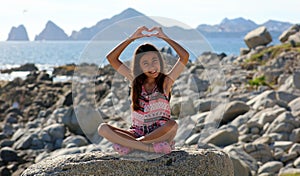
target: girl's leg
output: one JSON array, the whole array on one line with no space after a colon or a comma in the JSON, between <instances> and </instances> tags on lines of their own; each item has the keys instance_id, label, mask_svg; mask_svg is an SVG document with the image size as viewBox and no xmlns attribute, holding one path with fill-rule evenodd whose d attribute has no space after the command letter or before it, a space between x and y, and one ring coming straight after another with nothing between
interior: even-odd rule
<instances>
[{"instance_id":1,"label":"girl's leg","mask_svg":"<svg viewBox=\"0 0 300 176\"><path fill-rule=\"evenodd\" d=\"M128 133L124 130L114 127L105 123L103 123L99 125L98 130L99 135L103 136L105 138L110 141L110 142L119 144L126 147L134 149L141 150L149 152L154 152L154 149L152 145L144 143L135 139L132 135L126 134Z\"/></svg>"},{"instance_id":2,"label":"girl's leg","mask_svg":"<svg viewBox=\"0 0 300 176\"><path fill-rule=\"evenodd\" d=\"M124 137L131 139L132 139L136 140L136 137L130 132L126 130L119 128L109 125L107 126L117 133L120 133L120 135L126 135Z\"/></svg>"},{"instance_id":3,"label":"girl's leg","mask_svg":"<svg viewBox=\"0 0 300 176\"><path fill-rule=\"evenodd\" d=\"M169 143L173 140L176 135L177 129L178 129L178 125L175 120L170 119L162 126L156 129L150 133L144 136L137 139L137 140L142 142L145 143L149 144L157 142L166 141L170 142Z\"/></svg>"}]
</instances>

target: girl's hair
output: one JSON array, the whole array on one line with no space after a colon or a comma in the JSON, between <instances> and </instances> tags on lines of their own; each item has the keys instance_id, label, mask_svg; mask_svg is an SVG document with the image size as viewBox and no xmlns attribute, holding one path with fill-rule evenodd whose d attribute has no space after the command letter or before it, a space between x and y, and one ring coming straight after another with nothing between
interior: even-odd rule
<instances>
[{"instance_id":1,"label":"girl's hair","mask_svg":"<svg viewBox=\"0 0 300 176\"><path fill-rule=\"evenodd\" d=\"M140 108L139 103L139 97L141 93L142 89L142 86L147 77L143 72L140 66L140 61L142 56L148 52L156 52L159 59L160 65L160 69L159 74L155 80L159 92L164 93L163 87L163 83L166 76L164 73L164 63L161 55L159 51L154 45L148 43L140 45L136 50L135 50L132 67L134 80L133 81L131 86L131 90L132 106L134 110L138 110Z\"/></svg>"}]
</instances>

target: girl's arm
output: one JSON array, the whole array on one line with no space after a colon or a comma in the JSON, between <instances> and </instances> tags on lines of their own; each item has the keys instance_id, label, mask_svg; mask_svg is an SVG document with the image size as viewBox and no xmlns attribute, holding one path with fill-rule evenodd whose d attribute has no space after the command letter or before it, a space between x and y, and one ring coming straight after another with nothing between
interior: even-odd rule
<instances>
[{"instance_id":1,"label":"girl's arm","mask_svg":"<svg viewBox=\"0 0 300 176\"><path fill-rule=\"evenodd\" d=\"M164 40L175 50L179 57L176 63L172 68L167 74L167 79L165 80L164 87L168 94L174 82L184 70L187 63L189 59L189 54L183 47L173 40L169 38L166 34L164 34L161 27L155 27L150 30L151 31L156 31L158 32L151 35L154 36L155 36Z\"/></svg>"},{"instance_id":2,"label":"girl's arm","mask_svg":"<svg viewBox=\"0 0 300 176\"><path fill-rule=\"evenodd\" d=\"M129 81L133 81L133 77L130 69L121 61L120 61L119 57L126 47L132 42L136 39L147 36L149 35L145 35L141 32L148 29L144 26L143 26L141 27L140 27L128 38L119 44L111 51L109 53L106 57L113 68L122 75L126 77Z\"/></svg>"}]
</instances>

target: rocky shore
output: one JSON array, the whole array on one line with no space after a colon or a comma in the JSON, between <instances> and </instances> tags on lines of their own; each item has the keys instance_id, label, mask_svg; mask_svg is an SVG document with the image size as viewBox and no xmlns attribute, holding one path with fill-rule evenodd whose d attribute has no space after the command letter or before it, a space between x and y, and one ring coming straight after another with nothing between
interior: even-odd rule
<instances>
[{"instance_id":1,"label":"rocky shore","mask_svg":"<svg viewBox=\"0 0 300 176\"><path fill-rule=\"evenodd\" d=\"M195 61L189 63L185 71L175 83L171 97L172 117L179 122L179 132L176 138L176 149L183 152L185 147L195 147L201 149L211 148L227 153L233 164L235 175L239 176L256 175L262 176L271 175L277 175L300 174L300 31L300 25L294 25L280 36L281 45L267 46L273 40L266 28L262 27L250 32L245 37L245 42L249 48L241 49L241 56L227 56L223 54L208 52L204 53ZM47 159L69 154L76 158L81 153L111 153L111 144L97 135L97 127L100 122L105 121L125 128L129 126L127 119L121 118L128 115L128 101L124 101L128 95L129 88L126 81L118 77L110 66L99 68L95 65L83 64L79 66L69 65L56 68L51 76L44 71L39 71L32 65L27 65L31 72L24 80L18 78L8 82L0 82L0 175L19 175L32 172L26 169ZM53 82L53 75L74 75L80 79L62 82ZM168 53L164 53L169 65L174 64L174 57ZM77 158L79 163L85 161L83 156L82 160ZM27 70L24 65L21 70Z\"/></svg>"}]
</instances>

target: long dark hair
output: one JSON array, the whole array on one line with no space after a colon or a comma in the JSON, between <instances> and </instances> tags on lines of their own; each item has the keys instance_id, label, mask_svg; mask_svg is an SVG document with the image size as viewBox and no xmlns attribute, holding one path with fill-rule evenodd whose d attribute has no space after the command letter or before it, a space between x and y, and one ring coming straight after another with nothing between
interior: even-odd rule
<instances>
[{"instance_id":1,"label":"long dark hair","mask_svg":"<svg viewBox=\"0 0 300 176\"><path fill-rule=\"evenodd\" d=\"M131 87L131 92L132 104L133 110L137 110L140 108L139 101L139 97L141 94L142 90L142 86L144 83L147 77L143 72L140 66L140 61L142 56L148 52L150 51L152 52L156 52L159 59L160 65L160 69L159 74L155 80L157 87L159 92L164 93L163 87L163 83L166 76L164 73L164 63L161 55L159 51L154 45L148 43L140 45L136 50L135 50L132 67L134 80L133 81Z\"/></svg>"}]
</instances>

